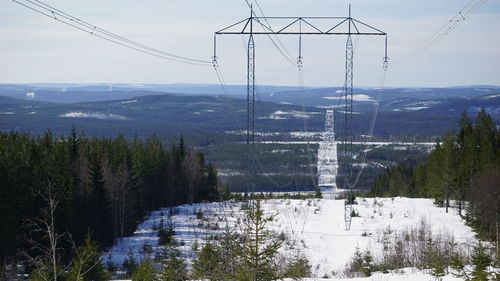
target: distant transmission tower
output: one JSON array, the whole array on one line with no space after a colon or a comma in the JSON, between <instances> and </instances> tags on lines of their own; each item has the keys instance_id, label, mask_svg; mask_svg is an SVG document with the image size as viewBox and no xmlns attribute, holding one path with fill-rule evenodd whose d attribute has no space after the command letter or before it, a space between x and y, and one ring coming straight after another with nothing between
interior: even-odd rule
<instances>
[{"instance_id":1,"label":"distant transmission tower","mask_svg":"<svg viewBox=\"0 0 500 281\"><path fill-rule=\"evenodd\" d=\"M343 93L344 107L342 114L344 114L344 130L342 138L342 144L345 150L350 149L352 152L352 144L354 137L352 128L353 102L353 50L352 35L361 36L386 36L385 47L384 66L387 62L387 34L382 31L351 17L351 8L349 4L349 17L257 17L250 5L250 17L219 30L214 35L214 63L217 59L216 52L216 41L217 35L248 35L247 66L247 123L246 132L248 175L255 175L255 159L253 159L255 150L255 47L254 35L267 35L279 50L279 46L269 36L286 35L299 35L299 54L297 64L298 68L302 67L301 41L302 35L347 35L346 51L345 80ZM350 191L346 196L345 206L346 204L345 215L346 229L350 230L352 203L352 196L353 184L346 178L343 185ZM274 23L282 28L276 29L271 27L270 21ZM326 29L320 27L319 22L330 27ZM261 29L256 31L254 24Z\"/></svg>"},{"instance_id":2,"label":"distant transmission tower","mask_svg":"<svg viewBox=\"0 0 500 281\"><path fill-rule=\"evenodd\" d=\"M323 136L323 141L319 142L318 155L318 184L320 188L323 187L332 189L331 196L337 188L336 179L338 169L337 144L335 137L335 131L334 110L327 110L325 120L325 130ZM322 196L325 196L324 192Z\"/></svg>"}]
</instances>

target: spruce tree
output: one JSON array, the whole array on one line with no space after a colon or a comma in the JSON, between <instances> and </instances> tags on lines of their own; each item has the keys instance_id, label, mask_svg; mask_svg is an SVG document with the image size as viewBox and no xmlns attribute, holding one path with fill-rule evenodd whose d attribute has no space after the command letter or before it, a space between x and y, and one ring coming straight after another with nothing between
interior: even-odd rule
<instances>
[{"instance_id":1,"label":"spruce tree","mask_svg":"<svg viewBox=\"0 0 500 281\"><path fill-rule=\"evenodd\" d=\"M239 255L243 263L239 270L238 276L238 280L247 281L265 281L275 279L278 271L273 262L279 249L281 248L283 241L276 235L267 229L267 224L273 220L274 216L265 216L261 204L260 199L252 202L251 208L247 210L244 222L245 226L245 237L239 247Z\"/></svg>"},{"instance_id":2,"label":"spruce tree","mask_svg":"<svg viewBox=\"0 0 500 281\"><path fill-rule=\"evenodd\" d=\"M474 249L472 257L472 263L474 267L473 271L471 272L471 276L473 281L487 281L490 274L487 270L490 265L492 264L492 260L486 251L486 249L480 242Z\"/></svg>"},{"instance_id":3,"label":"spruce tree","mask_svg":"<svg viewBox=\"0 0 500 281\"><path fill-rule=\"evenodd\" d=\"M88 235L83 246L79 247L76 254L75 258L73 260L69 276L69 280L78 281L106 281L110 279L111 275L105 268L101 261L97 244L91 240L90 235Z\"/></svg>"},{"instance_id":4,"label":"spruce tree","mask_svg":"<svg viewBox=\"0 0 500 281\"><path fill-rule=\"evenodd\" d=\"M219 247L213 243L209 241L201 249L198 254L198 258L193 261L193 277L199 279L208 279L212 281L216 281L221 280L221 273L226 269L222 268L226 265L222 259L221 261L221 255Z\"/></svg>"},{"instance_id":5,"label":"spruce tree","mask_svg":"<svg viewBox=\"0 0 500 281\"><path fill-rule=\"evenodd\" d=\"M446 267L444 263L442 254L437 250L433 252L432 257L432 269L431 273L435 278L436 276L436 280L442 280L442 277L445 276L445 271Z\"/></svg>"},{"instance_id":6,"label":"spruce tree","mask_svg":"<svg viewBox=\"0 0 500 281\"><path fill-rule=\"evenodd\" d=\"M160 274L161 276L160 281L184 281L188 279L188 273L186 261L184 259L181 255L180 251L176 247L172 246L164 249L161 263L163 268Z\"/></svg>"},{"instance_id":7,"label":"spruce tree","mask_svg":"<svg viewBox=\"0 0 500 281\"><path fill-rule=\"evenodd\" d=\"M95 155L93 158L90 174L91 179L90 194L88 201L88 222L89 230L95 240L100 246L105 247L112 245L113 241L113 227L112 222L111 209L108 192L105 188L105 183L103 178L102 169L99 156Z\"/></svg>"},{"instance_id":8,"label":"spruce tree","mask_svg":"<svg viewBox=\"0 0 500 281\"><path fill-rule=\"evenodd\" d=\"M159 279L157 277L158 273L152 260L148 259L144 259L133 273L131 277L132 281L155 281Z\"/></svg>"}]
</instances>

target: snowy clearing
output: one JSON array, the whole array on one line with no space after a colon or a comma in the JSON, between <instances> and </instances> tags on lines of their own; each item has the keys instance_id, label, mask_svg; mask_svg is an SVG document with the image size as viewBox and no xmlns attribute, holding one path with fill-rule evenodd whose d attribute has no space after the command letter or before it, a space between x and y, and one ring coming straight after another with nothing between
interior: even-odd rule
<instances>
[{"instance_id":1,"label":"snowy clearing","mask_svg":"<svg viewBox=\"0 0 500 281\"><path fill-rule=\"evenodd\" d=\"M279 120L283 120L291 118L298 118L307 119L311 118L311 115L316 114L322 114L318 112L313 112L293 111L288 112L282 111L275 111L268 116L258 117L258 119L266 119Z\"/></svg>"},{"instance_id":2,"label":"snowy clearing","mask_svg":"<svg viewBox=\"0 0 500 281\"><path fill-rule=\"evenodd\" d=\"M90 118L104 120L128 120L128 118L124 116L107 113L93 112L83 112L78 111L74 112L70 112L63 114L59 115L59 117L66 118Z\"/></svg>"},{"instance_id":3,"label":"snowy clearing","mask_svg":"<svg viewBox=\"0 0 500 281\"><path fill-rule=\"evenodd\" d=\"M132 100L128 100L120 102L121 104L125 104L136 103L139 101L136 99Z\"/></svg>"},{"instance_id":4,"label":"snowy clearing","mask_svg":"<svg viewBox=\"0 0 500 281\"><path fill-rule=\"evenodd\" d=\"M351 97L354 101L367 102L374 102L375 100L371 99L373 98L368 95L364 94L355 94ZM342 99L345 97L339 96L335 97L329 96L325 97L323 97L323 99L332 100L337 100ZM336 94L337 93L341 93L344 91L337 90Z\"/></svg>"},{"instance_id":5,"label":"snowy clearing","mask_svg":"<svg viewBox=\"0 0 500 281\"><path fill-rule=\"evenodd\" d=\"M444 208L437 208L431 199L414 199L398 197L394 198L357 198L358 205L353 206L360 217L353 217L351 230L346 232L344 222L344 200L318 199L300 200L278 199L266 200L261 204L267 214L277 214L270 228L287 236L291 246L284 250L285 254L292 250L303 252L309 259L312 269L313 276L317 278L325 276L333 277L335 273L341 273L353 255L356 247L362 250L369 249L375 257L380 256L383 248L382 239L388 233L396 233L417 227L424 221L428 222L434 234L452 234L460 245L470 244L474 239L474 234L471 228L467 227L453 209L447 214ZM203 243L204 237L219 233L227 225L237 231L241 230L237 223L244 214L242 203L230 202L184 205L174 208L172 219L176 233L175 239L181 243L180 250L189 261L196 257L191 248L194 242ZM166 224L168 220L168 208L153 212L140 226L133 236L122 239L103 256L105 262L111 261L119 267L130 253L139 260L145 257L144 248L151 246L154 252L159 251L157 232L157 228L161 223ZM350 280L399 280L403 278L409 280L431 280L432 277L417 270L406 270L403 275L394 273L384 274L378 273L368 278L359 278ZM461 280L449 276L442 280ZM195 214L202 212L202 219Z\"/></svg>"}]
</instances>

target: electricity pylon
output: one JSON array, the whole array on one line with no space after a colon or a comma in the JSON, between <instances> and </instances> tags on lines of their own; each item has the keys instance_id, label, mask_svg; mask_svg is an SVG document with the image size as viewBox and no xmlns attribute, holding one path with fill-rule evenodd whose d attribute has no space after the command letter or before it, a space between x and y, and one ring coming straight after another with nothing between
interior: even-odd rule
<instances>
[{"instance_id":1,"label":"electricity pylon","mask_svg":"<svg viewBox=\"0 0 500 281\"><path fill-rule=\"evenodd\" d=\"M248 35L247 64L247 116L246 139L248 155L248 171L251 176L255 173L255 159L251 159L251 152L254 152L255 136L255 47L254 35L274 36L283 35L299 35L299 53L297 63L298 68L302 67L301 40L303 35L347 35L346 49L345 80L343 93L344 107L344 135L341 139L344 149L351 149L354 138L352 127L353 103L353 62L354 54L351 36L385 36L385 47L384 66L388 63L387 50L387 34L382 31L356 19L351 17L351 9L349 4L349 17L258 17L250 6L250 17L219 30L214 35L214 61L216 61L216 35ZM343 184L349 191L345 203L346 207L345 214L346 229L350 230L351 218L352 200L348 200L352 195L353 185L346 179ZM271 26L271 21L277 25ZM257 31L255 26L261 27ZM281 28L272 28L280 25ZM321 27L327 25L326 29Z\"/></svg>"}]
</instances>

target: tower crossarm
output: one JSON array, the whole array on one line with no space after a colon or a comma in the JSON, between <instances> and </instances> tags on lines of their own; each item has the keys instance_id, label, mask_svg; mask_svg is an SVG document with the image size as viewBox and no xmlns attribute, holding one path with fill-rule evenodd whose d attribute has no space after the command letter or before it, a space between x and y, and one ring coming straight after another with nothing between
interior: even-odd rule
<instances>
[{"instance_id":1,"label":"tower crossarm","mask_svg":"<svg viewBox=\"0 0 500 281\"><path fill-rule=\"evenodd\" d=\"M216 35L301 35L377 35L384 36L388 34L374 27L352 17L250 17L215 32ZM252 23L262 26L261 30L251 30ZM293 30L300 24L309 28L301 30ZM267 23L272 22L274 28L270 28L270 26L263 24L264 20Z\"/></svg>"}]
</instances>

